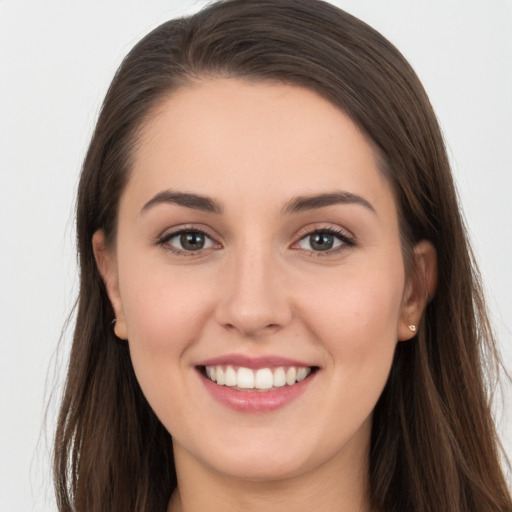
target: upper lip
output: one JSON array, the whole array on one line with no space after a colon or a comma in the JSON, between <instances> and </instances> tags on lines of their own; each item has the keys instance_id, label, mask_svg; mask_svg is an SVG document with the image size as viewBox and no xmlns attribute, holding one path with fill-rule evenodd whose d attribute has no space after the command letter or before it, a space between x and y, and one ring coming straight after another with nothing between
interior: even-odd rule
<instances>
[{"instance_id":1,"label":"upper lip","mask_svg":"<svg viewBox=\"0 0 512 512\"><path fill-rule=\"evenodd\" d=\"M252 369L287 367L312 367L313 365L297 360L284 357L270 355L254 357L237 354L227 354L221 356L210 358L201 362L196 366L210 366L229 365L239 367L244 367Z\"/></svg>"}]
</instances>

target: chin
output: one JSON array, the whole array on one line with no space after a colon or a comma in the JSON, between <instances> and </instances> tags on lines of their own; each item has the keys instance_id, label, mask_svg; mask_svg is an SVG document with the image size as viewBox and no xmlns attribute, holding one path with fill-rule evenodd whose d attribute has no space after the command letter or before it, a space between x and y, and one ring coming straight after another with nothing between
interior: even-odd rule
<instances>
[{"instance_id":1,"label":"chin","mask_svg":"<svg viewBox=\"0 0 512 512\"><path fill-rule=\"evenodd\" d=\"M247 481L266 482L285 480L299 476L309 470L307 462L300 457L295 458L290 456L290 454L279 454L272 457L260 453L248 456L245 454L233 458L220 461L212 469L229 477Z\"/></svg>"}]
</instances>

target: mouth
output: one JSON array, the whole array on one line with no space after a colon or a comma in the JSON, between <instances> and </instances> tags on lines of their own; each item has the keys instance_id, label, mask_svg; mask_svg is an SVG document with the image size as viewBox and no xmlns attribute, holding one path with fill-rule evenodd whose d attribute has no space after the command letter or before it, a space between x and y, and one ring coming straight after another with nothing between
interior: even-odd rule
<instances>
[{"instance_id":1,"label":"mouth","mask_svg":"<svg viewBox=\"0 0 512 512\"><path fill-rule=\"evenodd\" d=\"M234 390L250 392L265 392L274 391L283 388L290 388L305 380L317 371L319 367L295 366L280 366L276 368L271 367L253 368L255 369L242 366L224 365L205 365L197 368L205 378L219 386L225 386Z\"/></svg>"},{"instance_id":2,"label":"mouth","mask_svg":"<svg viewBox=\"0 0 512 512\"><path fill-rule=\"evenodd\" d=\"M269 413L285 407L298 399L310 389L315 389L316 376L321 367L308 365L301 361L275 355L269 355L254 357L237 354L226 354L201 361L195 368L206 390L215 401L239 413Z\"/></svg>"}]
</instances>

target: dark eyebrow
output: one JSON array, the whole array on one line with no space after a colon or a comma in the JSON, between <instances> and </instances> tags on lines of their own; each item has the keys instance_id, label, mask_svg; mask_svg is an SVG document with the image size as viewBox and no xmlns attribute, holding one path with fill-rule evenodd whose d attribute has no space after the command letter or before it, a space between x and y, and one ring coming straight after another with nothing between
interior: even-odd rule
<instances>
[{"instance_id":1,"label":"dark eyebrow","mask_svg":"<svg viewBox=\"0 0 512 512\"><path fill-rule=\"evenodd\" d=\"M375 213L376 212L373 206L365 199L358 195L343 191L338 192L325 193L308 196L301 196L294 198L285 205L283 209L283 214L297 213L312 209L316 209L338 204L357 204L362 206Z\"/></svg>"},{"instance_id":2,"label":"dark eyebrow","mask_svg":"<svg viewBox=\"0 0 512 512\"><path fill-rule=\"evenodd\" d=\"M218 214L222 214L222 207L212 199L206 196L196 194L166 190L157 194L144 205L141 210L141 214L145 212L149 209L159 204L166 204L170 203L185 207Z\"/></svg>"}]
</instances>

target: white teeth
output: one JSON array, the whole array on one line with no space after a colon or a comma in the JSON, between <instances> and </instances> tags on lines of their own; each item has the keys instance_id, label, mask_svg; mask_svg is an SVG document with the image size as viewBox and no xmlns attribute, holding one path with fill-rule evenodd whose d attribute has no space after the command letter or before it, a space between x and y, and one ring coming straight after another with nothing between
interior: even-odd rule
<instances>
[{"instance_id":1,"label":"white teeth","mask_svg":"<svg viewBox=\"0 0 512 512\"><path fill-rule=\"evenodd\" d=\"M225 385L228 386L236 386L237 384L237 375L234 369L230 366L228 366L226 370L224 375L225 379Z\"/></svg>"},{"instance_id":2,"label":"white teeth","mask_svg":"<svg viewBox=\"0 0 512 512\"><path fill-rule=\"evenodd\" d=\"M266 368L257 370L256 374L255 383L255 387L258 389L269 389L273 387L273 376L272 371L268 368Z\"/></svg>"},{"instance_id":3,"label":"white teeth","mask_svg":"<svg viewBox=\"0 0 512 512\"><path fill-rule=\"evenodd\" d=\"M206 373L210 380L215 381L216 381L216 368L213 366L208 366L210 367L206 367Z\"/></svg>"},{"instance_id":4,"label":"white teeth","mask_svg":"<svg viewBox=\"0 0 512 512\"><path fill-rule=\"evenodd\" d=\"M231 387L237 387L241 389L248 389L269 390L267 389L282 387L286 385L290 386L305 379L311 372L311 368L307 367L279 367L275 369L267 368L261 368L257 370L253 370L245 367L240 367L236 370L231 366L226 367L220 365L216 366L205 366L205 372L208 379L220 385L225 385Z\"/></svg>"},{"instance_id":5,"label":"white teeth","mask_svg":"<svg viewBox=\"0 0 512 512\"><path fill-rule=\"evenodd\" d=\"M299 382L303 380L308 376L312 369L304 367L300 367L297 371L297 382Z\"/></svg>"},{"instance_id":6,"label":"white teeth","mask_svg":"<svg viewBox=\"0 0 512 512\"><path fill-rule=\"evenodd\" d=\"M287 370L286 375L286 381L287 385L293 385L296 381L296 379L297 371L295 367L291 367ZM214 380L216 379L211 379Z\"/></svg>"},{"instance_id":7,"label":"white teeth","mask_svg":"<svg viewBox=\"0 0 512 512\"><path fill-rule=\"evenodd\" d=\"M253 371L247 368L239 367L237 374L237 387L245 389L254 389L255 376ZM218 385L218 380L217 383Z\"/></svg>"},{"instance_id":8,"label":"white teeth","mask_svg":"<svg viewBox=\"0 0 512 512\"><path fill-rule=\"evenodd\" d=\"M286 375L284 369L281 367L275 370L273 376L273 386L276 387L281 387L285 385L286 383Z\"/></svg>"}]
</instances>

